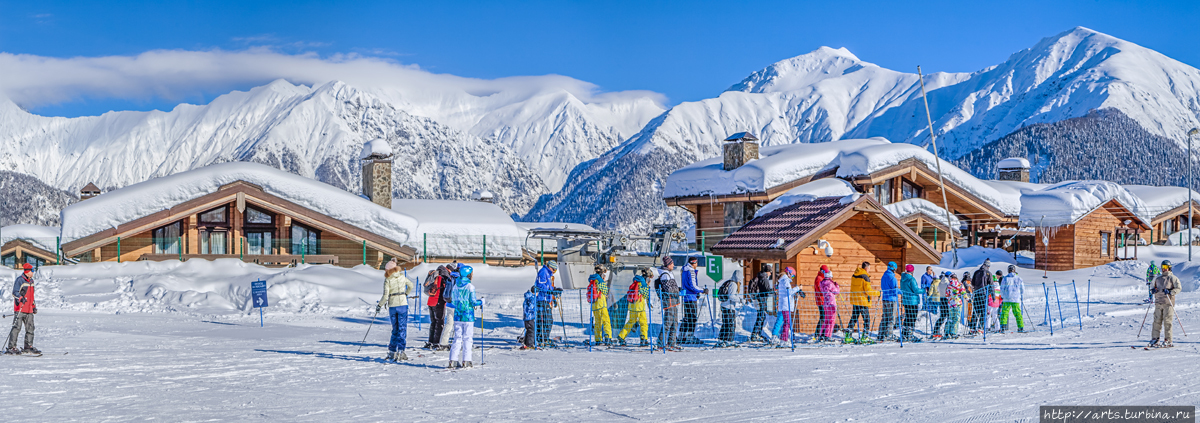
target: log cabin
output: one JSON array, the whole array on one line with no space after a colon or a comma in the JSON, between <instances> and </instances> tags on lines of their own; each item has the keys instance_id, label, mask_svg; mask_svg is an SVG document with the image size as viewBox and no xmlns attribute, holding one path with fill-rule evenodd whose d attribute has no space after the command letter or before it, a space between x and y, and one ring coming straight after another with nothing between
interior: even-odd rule
<instances>
[{"instance_id":1,"label":"log cabin","mask_svg":"<svg viewBox=\"0 0 1200 423\"><path fill-rule=\"evenodd\" d=\"M933 265L939 262L942 255L868 195L852 195L844 197L825 197L778 207L753 219L712 247L712 252L731 259L742 260L746 283L765 263L778 270L786 266L795 267L797 274L795 284L809 294L813 293L812 281L822 265L828 265L845 295L839 297L838 310L845 316L850 316L851 306L846 299L850 290L850 277L862 262L871 262L873 286L878 290L879 278L888 263ZM813 295L798 303L796 327L801 333L814 329L817 312ZM871 312L873 316L879 316L877 300ZM831 247L828 255L823 243Z\"/></svg>"},{"instance_id":2,"label":"log cabin","mask_svg":"<svg viewBox=\"0 0 1200 423\"><path fill-rule=\"evenodd\" d=\"M27 263L37 267L59 263L59 257L55 252L57 248L59 228L55 227L21 224L0 227L0 262L6 267L15 268Z\"/></svg>"},{"instance_id":3,"label":"log cabin","mask_svg":"<svg viewBox=\"0 0 1200 423\"><path fill-rule=\"evenodd\" d=\"M1022 197L1021 221L1023 225L1036 227L1037 250L1035 254L1035 269L1062 271L1097 266L1120 260L1137 260L1137 242L1121 244L1118 240L1137 239L1150 228L1145 204L1128 190L1114 183L1102 181L1072 181L1058 184Z\"/></svg>"}]
</instances>

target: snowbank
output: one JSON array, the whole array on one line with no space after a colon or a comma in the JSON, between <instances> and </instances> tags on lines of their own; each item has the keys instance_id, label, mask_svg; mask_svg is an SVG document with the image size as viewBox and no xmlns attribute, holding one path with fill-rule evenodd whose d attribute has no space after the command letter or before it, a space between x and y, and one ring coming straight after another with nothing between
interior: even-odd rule
<instances>
[{"instance_id":1,"label":"snowbank","mask_svg":"<svg viewBox=\"0 0 1200 423\"><path fill-rule=\"evenodd\" d=\"M961 225L960 219L952 214L948 215L951 221L947 222L947 213L944 209L927 200L917 198L913 198L882 206L889 212L898 218L902 220L910 216L922 213L940 223L958 232Z\"/></svg>"},{"instance_id":2,"label":"snowbank","mask_svg":"<svg viewBox=\"0 0 1200 423\"><path fill-rule=\"evenodd\" d=\"M265 192L275 195L336 219L403 244L410 244L418 222L410 216L381 207L356 195L321 182L259 164L243 162L232 162L207 166L202 168L153 179L109 192L94 198L71 205L62 211L62 242L68 242L128 222L217 191L219 187L239 180L261 186Z\"/></svg>"},{"instance_id":3,"label":"snowbank","mask_svg":"<svg viewBox=\"0 0 1200 423\"><path fill-rule=\"evenodd\" d=\"M1173 233L1167 236L1166 245L1171 246L1185 246L1189 245L1189 238L1191 243L1200 242L1200 228L1193 228Z\"/></svg>"},{"instance_id":4,"label":"snowbank","mask_svg":"<svg viewBox=\"0 0 1200 423\"><path fill-rule=\"evenodd\" d=\"M761 208L756 212L755 217L759 217L777 209L801 202L806 202L825 197L838 197L855 196L855 200L859 194L848 181L836 178L826 178L810 182L793 188Z\"/></svg>"},{"instance_id":5,"label":"snowbank","mask_svg":"<svg viewBox=\"0 0 1200 423\"><path fill-rule=\"evenodd\" d=\"M838 159L839 165L836 176L846 178L866 175L895 165L907 159L915 159L923 163L930 169L936 171L938 164L933 154L918 146L907 144L895 144L887 143L844 152ZM1019 213L1019 193L1005 192L996 189L993 185L979 179L946 161L941 160L941 170L945 180L962 188L1006 214L1013 215Z\"/></svg>"},{"instance_id":6,"label":"snowbank","mask_svg":"<svg viewBox=\"0 0 1200 423\"><path fill-rule=\"evenodd\" d=\"M967 268L976 268L984 263L984 261L990 259L993 272L996 270L1005 270L1008 265L1013 265L1017 264L1017 260L1013 258L1013 254L1002 249L986 248L979 246L971 246L973 247L957 249L958 257L959 262L957 266L953 266L954 257L952 252L943 253L941 262L939 266L947 269L956 270L961 270Z\"/></svg>"},{"instance_id":7,"label":"snowbank","mask_svg":"<svg viewBox=\"0 0 1200 423\"><path fill-rule=\"evenodd\" d=\"M719 195L758 192L835 167L837 158L845 151L851 151L871 146L891 144L887 139L876 137L867 139L855 139L818 143L800 143L780 146L764 147L759 150L760 158L749 162L738 168L730 171L723 170L723 157L717 157L697 162L677 170L667 177L663 194L665 198L684 196Z\"/></svg>"},{"instance_id":8,"label":"snowbank","mask_svg":"<svg viewBox=\"0 0 1200 423\"><path fill-rule=\"evenodd\" d=\"M17 239L26 240L38 247L51 252L56 251L56 239L59 235L60 229L56 227L52 227L23 224L17 224L0 228L0 246L12 240Z\"/></svg>"},{"instance_id":9,"label":"snowbank","mask_svg":"<svg viewBox=\"0 0 1200 423\"><path fill-rule=\"evenodd\" d=\"M1115 200L1145 222L1151 222L1151 217L1147 212L1147 207L1139 198L1118 184L1106 181L1069 181L1050 186L1044 189L1025 193L1020 198L1020 226L1033 226L1054 227L1072 224L1092 211L1111 200Z\"/></svg>"},{"instance_id":10,"label":"snowbank","mask_svg":"<svg viewBox=\"0 0 1200 423\"><path fill-rule=\"evenodd\" d=\"M439 257L478 257L483 255L484 236L487 236L487 256L492 257L521 257L527 230L520 226L502 209L493 203L469 201L404 199L393 199L392 209L414 218L418 223L410 244L416 247L420 252Z\"/></svg>"}]
</instances>

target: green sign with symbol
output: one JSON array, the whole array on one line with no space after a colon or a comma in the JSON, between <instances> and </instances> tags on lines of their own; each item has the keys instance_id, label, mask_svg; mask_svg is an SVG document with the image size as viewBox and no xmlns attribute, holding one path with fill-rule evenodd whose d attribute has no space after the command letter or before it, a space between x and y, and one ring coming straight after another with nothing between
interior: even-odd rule
<instances>
[{"instance_id":1,"label":"green sign with symbol","mask_svg":"<svg viewBox=\"0 0 1200 423\"><path fill-rule=\"evenodd\" d=\"M723 276L723 261L721 256L706 256L706 274L715 282L720 282Z\"/></svg>"}]
</instances>

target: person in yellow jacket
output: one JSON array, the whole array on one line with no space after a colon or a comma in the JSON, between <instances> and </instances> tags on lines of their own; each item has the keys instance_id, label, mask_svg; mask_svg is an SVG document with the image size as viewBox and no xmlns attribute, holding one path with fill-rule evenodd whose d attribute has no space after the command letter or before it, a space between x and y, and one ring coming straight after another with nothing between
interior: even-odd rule
<instances>
[{"instance_id":1,"label":"person in yellow jacket","mask_svg":"<svg viewBox=\"0 0 1200 423\"><path fill-rule=\"evenodd\" d=\"M870 262L863 262L860 267L856 269L852 277L851 284L850 300L852 307L852 312L847 329L849 331L853 329L861 317L862 324L862 331L859 335L859 339L869 339L868 331L870 326L869 309L872 297L878 298L880 294L874 287L870 279L869 268Z\"/></svg>"},{"instance_id":2,"label":"person in yellow jacket","mask_svg":"<svg viewBox=\"0 0 1200 423\"><path fill-rule=\"evenodd\" d=\"M639 326L641 342L639 346L648 346L649 313L648 306L648 301L650 290L648 282L652 275L650 269L643 268L640 275L636 275L626 294L626 300L629 305L628 316L624 325L617 338L618 342L622 346L626 345L625 339L635 324Z\"/></svg>"},{"instance_id":3,"label":"person in yellow jacket","mask_svg":"<svg viewBox=\"0 0 1200 423\"><path fill-rule=\"evenodd\" d=\"M408 360L405 353L406 345L408 310L408 298L414 298L416 284L405 276L397 265L396 260L394 259L385 264L385 275L383 296L377 304L376 313L383 307L387 306L392 326L392 332L389 344L389 351L386 361Z\"/></svg>"},{"instance_id":4,"label":"person in yellow jacket","mask_svg":"<svg viewBox=\"0 0 1200 423\"><path fill-rule=\"evenodd\" d=\"M607 269L600 265L596 265L594 269L596 272L589 277L589 284L587 290L588 300L591 304L591 308L593 317L592 328L596 342L606 345L611 345L612 330L607 306L609 289L609 284L605 277L607 273Z\"/></svg>"}]
</instances>

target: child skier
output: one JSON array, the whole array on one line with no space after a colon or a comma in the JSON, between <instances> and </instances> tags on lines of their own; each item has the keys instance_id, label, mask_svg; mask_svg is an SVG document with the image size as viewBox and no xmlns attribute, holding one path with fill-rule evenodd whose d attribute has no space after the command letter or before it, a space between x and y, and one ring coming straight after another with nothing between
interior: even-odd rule
<instances>
[{"instance_id":1,"label":"child skier","mask_svg":"<svg viewBox=\"0 0 1200 423\"><path fill-rule=\"evenodd\" d=\"M1002 301L1000 286L999 281L994 281L990 286L987 302L987 326L986 330L993 332L999 331L1001 327L999 320L999 311Z\"/></svg>"},{"instance_id":2,"label":"child skier","mask_svg":"<svg viewBox=\"0 0 1200 423\"><path fill-rule=\"evenodd\" d=\"M822 333L818 341L827 341L831 340L834 327L834 321L837 311L837 305L836 300L837 296L840 292L840 287L838 283L832 279L832 275L827 266L823 265L821 272L823 278L820 285L821 287L819 294L822 301L822 307L825 312L825 319L822 323Z\"/></svg>"},{"instance_id":3,"label":"child skier","mask_svg":"<svg viewBox=\"0 0 1200 423\"><path fill-rule=\"evenodd\" d=\"M588 296L588 301L591 305L591 309L593 317L592 329L596 343L602 343L605 345L611 345L612 330L607 305L607 299L609 291L609 284L605 277L608 271L603 266L597 265L594 267L595 273L589 277L589 284L587 292Z\"/></svg>"},{"instance_id":4,"label":"child skier","mask_svg":"<svg viewBox=\"0 0 1200 423\"><path fill-rule=\"evenodd\" d=\"M634 276L633 281L626 294L626 300L628 304L628 315L625 323L617 338L618 342L622 346L626 345L625 339L635 324L639 326L640 336L640 346L648 346L649 312L648 308L649 288L647 281L652 278L652 271L648 268L641 268L641 274Z\"/></svg>"},{"instance_id":5,"label":"child skier","mask_svg":"<svg viewBox=\"0 0 1200 423\"><path fill-rule=\"evenodd\" d=\"M1150 261L1146 274L1146 282L1148 293L1148 298L1144 300L1143 304L1148 304L1154 301L1154 294L1152 291L1152 285L1155 280L1160 274L1160 269L1158 265L1156 265L1154 261Z\"/></svg>"},{"instance_id":6,"label":"child skier","mask_svg":"<svg viewBox=\"0 0 1200 423\"><path fill-rule=\"evenodd\" d=\"M454 338L449 359L448 369L472 367L474 320L474 308L485 304L482 300L476 298L475 289L471 281L473 270L469 265L462 264L458 265L458 277L454 291L452 303L454 307Z\"/></svg>"},{"instance_id":7,"label":"child skier","mask_svg":"<svg viewBox=\"0 0 1200 423\"><path fill-rule=\"evenodd\" d=\"M536 305L536 286L532 286L531 289L524 294L523 311L523 321L525 330L524 335L521 339L522 345L521 350L535 349L536 326L536 316L537 312Z\"/></svg>"},{"instance_id":8,"label":"child skier","mask_svg":"<svg viewBox=\"0 0 1200 423\"><path fill-rule=\"evenodd\" d=\"M784 275L781 276L776 286L777 298L777 317L772 334L777 344L781 344L790 340L790 334L792 331L792 316L793 306L795 302L794 297L798 292L802 298L805 296L800 287L792 287L792 281L795 276L795 269L789 266L784 269ZM828 271L827 267L823 266L824 271Z\"/></svg>"},{"instance_id":9,"label":"child skier","mask_svg":"<svg viewBox=\"0 0 1200 423\"><path fill-rule=\"evenodd\" d=\"M942 294L948 308L945 334L947 339L954 339L958 337L959 318L962 306L966 300L967 292L964 286L955 275L951 275L948 282L944 286Z\"/></svg>"}]
</instances>

